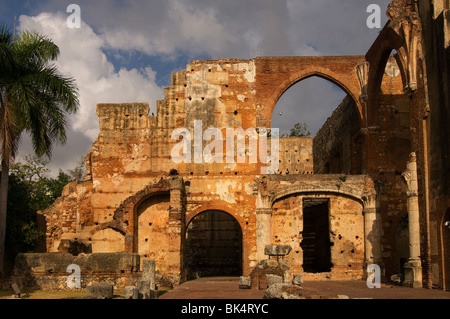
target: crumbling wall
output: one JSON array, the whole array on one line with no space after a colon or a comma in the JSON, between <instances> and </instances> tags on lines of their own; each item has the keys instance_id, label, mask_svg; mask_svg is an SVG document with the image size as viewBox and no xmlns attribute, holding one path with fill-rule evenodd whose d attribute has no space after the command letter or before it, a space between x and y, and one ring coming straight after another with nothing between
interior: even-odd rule
<instances>
[{"instance_id":1,"label":"crumbling wall","mask_svg":"<svg viewBox=\"0 0 450 319\"><path fill-rule=\"evenodd\" d=\"M313 174L313 137L280 137L279 156L279 166L277 174Z\"/></svg>"},{"instance_id":2,"label":"crumbling wall","mask_svg":"<svg viewBox=\"0 0 450 319\"><path fill-rule=\"evenodd\" d=\"M359 118L355 104L351 97L347 96L328 119L315 136L313 142L314 169L314 173L319 174L361 174L360 167L362 149L355 138L360 131Z\"/></svg>"},{"instance_id":3,"label":"crumbling wall","mask_svg":"<svg viewBox=\"0 0 450 319\"><path fill-rule=\"evenodd\" d=\"M209 128L218 128L223 135L227 128L255 129L269 127L272 113L278 98L291 86L302 79L315 75L326 78L336 83L348 93L348 97L329 120L314 142L316 151L312 162L312 138L281 138L277 182L267 189L283 191L285 196L295 196L297 203L293 206L279 202L274 207L280 210L280 216L274 213L273 228L286 241L294 239L294 244L298 249L300 243L299 228L301 224L301 202L304 195L328 199L330 204L330 231L348 239L348 245L339 246L342 242L329 238L336 246L331 254L336 262L332 278L358 278L362 273L361 200L347 199L343 191L353 178L349 174L366 173L375 181L381 210L383 215L384 251L389 272L396 272L393 254L396 224L406 211L406 200L400 174L407 160L411 125L408 121L408 97L403 94L402 74L394 68L382 76L380 91L372 98L378 104L366 104L360 95L362 89L356 71L357 66L366 61L364 56L346 57L273 57L239 60L192 61L185 70L172 74L172 84L165 89L165 100L157 102L157 114L149 114L149 105L144 103L118 104L99 104L97 108L100 124L100 133L86 159L87 172L83 183L71 187L60 201L44 212L47 218L48 230L47 244L49 251L57 251L61 240L78 240L91 244L93 251L126 250L155 259L162 272L172 272L177 267L185 267L184 258L183 228L196 216L207 210L222 210L235 218L242 230L242 273L247 276L258 263L258 219L256 211L273 209L262 204L255 183L261 176L262 163L215 161L211 163L194 162L196 125L201 123L200 136ZM173 211L172 199L167 207L167 200L158 201L155 206L145 202L150 199L135 196L168 176L169 172L175 172L185 184L186 190L176 204L186 209ZM175 129L184 129L190 144L191 157L176 163L172 157L172 149L184 139L180 136L171 137ZM294 267L300 267L301 263L300 250L292 253ZM339 172L336 176L310 175L315 164L319 173ZM309 186L307 195L294 192L298 184ZM201 152L213 141L200 138L201 143L197 146ZM282 209L289 222L280 217ZM225 159L225 149L217 157ZM339 161L332 160L339 150ZM251 151L247 144L245 151L247 156ZM335 167L326 168L326 160ZM58 218L67 211L67 219ZM330 195L328 186L331 182L333 191ZM124 204L130 205L123 214ZM344 264L345 257L352 262Z\"/></svg>"},{"instance_id":4,"label":"crumbling wall","mask_svg":"<svg viewBox=\"0 0 450 319\"><path fill-rule=\"evenodd\" d=\"M92 184L88 182L79 183L74 182L67 185L63 190L61 197L57 199L53 205L42 213L46 221L41 224L47 228L40 230L46 233L46 247L47 251L58 252L62 240L66 240L75 239L69 234L75 234L84 227L91 224L94 216L94 211L91 205L92 189Z\"/></svg>"},{"instance_id":5,"label":"crumbling wall","mask_svg":"<svg viewBox=\"0 0 450 319\"><path fill-rule=\"evenodd\" d=\"M272 245L289 245L293 249L287 257L292 274L303 273L303 277L309 279L321 279L330 278L334 280L353 279L361 279L363 274L365 236L364 231L363 203L361 199L364 193L370 190L370 184L365 176L350 176L345 179L338 175L313 175L300 178L284 178L280 180L272 178L269 184L271 189L274 193L275 200L272 207ZM304 210L305 206L312 206L318 203L326 203L326 214L322 220L328 225L323 237L327 237L328 247L322 246L317 248L322 251L328 249L329 255L330 270L305 271L303 267L305 260L303 252L310 235L306 233ZM311 216L314 220L317 216ZM315 257L320 254L316 252Z\"/></svg>"}]
</instances>

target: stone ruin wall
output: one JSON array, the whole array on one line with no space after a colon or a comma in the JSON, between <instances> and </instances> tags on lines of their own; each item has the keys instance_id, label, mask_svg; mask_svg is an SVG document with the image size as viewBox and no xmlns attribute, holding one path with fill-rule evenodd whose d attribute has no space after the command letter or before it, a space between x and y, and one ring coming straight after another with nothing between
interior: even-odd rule
<instances>
[{"instance_id":1,"label":"stone ruin wall","mask_svg":"<svg viewBox=\"0 0 450 319\"><path fill-rule=\"evenodd\" d=\"M180 141L171 141L171 132L177 128L190 128L193 133L194 120L202 120L203 130L208 127L238 127L251 128L268 121L267 106L286 89L300 78L321 67L314 67L312 63L329 63L347 75L342 75L344 81L351 69L355 73L355 64L359 63L361 57L300 58L259 58L252 60L194 61L185 70L172 75L172 85L165 90L165 100L158 102L157 115L149 114L149 104L98 104L97 109L100 125L100 133L85 161L87 170L84 182L67 186L62 197L51 208L44 212L47 220L47 250L54 252L64 250L64 241L81 241L91 247L91 252L121 251L125 247L124 234L112 228L98 229L101 225L114 221L115 212L126 199L158 181L174 168L184 180L186 189L185 226L198 214L206 210L222 210L228 212L238 221L243 233L243 273L248 275L261 257L257 229L255 181L260 177L261 164L194 164L174 164L170 158L171 149ZM359 241L363 238L362 202L326 193L322 197L330 199L330 217L343 220L336 223L343 230L347 227L354 228L347 236L355 246L348 245L343 248L333 248L333 278L355 278L362 275L363 255ZM341 143L339 136L345 136L348 149L350 136L361 143L366 131L358 130L358 126L342 135L338 134L325 146L326 136L330 136L326 130L326 124L317 138L280 138L280 162L277 174L282 176L297 175L301 179L314 172L313 148L329 155L329 146ZM167 210L170 205L162 194L150 198L136 207L139 217L138 246L167 247L167 215L155 213ZM402 134L405 121L401 115L405 112L404 99L401 93L401 78L396 71L394 76L384 75L381 87L383 92L380 116L386 116L385 133L396 138ZM376 165L376 182L390 182L378 180L378 173L386 167L387 174L380 176L392 176L394 181L390 187L399 189L397 195L382 200L381 207L392 208L382 214L399 218L406 209L400 179L390 161L383 164L383 158ZM341 169L334 178L338 183L342 175L365 173L365 144L352 150L351 157L347 151ZM359 104L352 104L350 94L327 123L336 121L341 127L362 117ZM157 260L157 270L165 274L170 269L167 251L163 249L137 249L141 257ZM272 243L282 243L275 233L284 233L282 225L293 224L284 222L275 214ZM293 269L301 269L301 247L293 258ZM392 235L386 242L384 255L388 257L392 250ZM396 220L382 226L395 234ZM376 143L380 149L392 142L388 137ZM275 73L282 86L267 86L267 82L274 80ZM355 213L358 221L353 227L354 221L344 217ZM286 239L298 248L299 239ZM299 225L301 214L296 216L294 224ZM398 133L392 134L392 127L398 125ZM301 208L292 208L291 212L282 213L289 215ZM296 195L300 203L304 196ZM390 272L397 272L393 264ZM326 180L331 177L315 176ZM310 275L318 280L320 275ZM273 207L284 204L276 202ZM355 76L349 83L357 81Z\"/></svg>"},{"instance_id":2,"label":"stone ruin wall","mask_svg":"<svg viewBox=\"0 0 450 319\"><path fill-rule=\"evenodd\" d=\"M126 200L147 187L167 179L170 169L176 169L185 183L183 224L187 226L200 213L206 210L222 210L232 215L238 222L243 232L243 274L248 275L264 257L262 245L289 242L296 246L290 256L293 269L299 269L302 250L297 248L301 237L292 229L302 226L301 204L306 197L328 198L330 207L330 231L350 241L333 240L333 279L360 276L361 244L356 237L361 231L361 224L353 221L370 201L363 197L349 198L339 193L347 179L360 182L369 175L374 185L364 189L377 191L376 206L382 222L381 249L386 275L398 274L401 268L397 234L407 210L406 186L401 179L411 150L416 151L418 163L421 251L425 285L431 288L431 281L442 287L448 284L449 263L443 259L449 247L442 241L443 221L449 214L444 178L447 167L443 160L447 146L439 133L449 127L444 122L448 99L445 84L448 65L441 57L447 54L448 8L438 0L419 3L424 39L417 47L418 60L409 59L411 45L420 38L413 6L405 0L394 0L388 10L389 21L365 56L343 57L272 57L240 60L194 61L185 69L172 75L172 85L166 88L164 101L157 101L157 115L148 115L148 104L100 104L97 108L100 124L100 133L85 161L88 169L83 183L67 185L62 197L43 213L47 222L47 250L52 252L67 249L67 242L82 242L93 251L116 251L129 244L128 235L105 225L121 218L118 209ZM298 81L314 75L329 79L346 91L349 96L328 121L315 140L280 139L281 153L278 174L269 178L277 180L268 191L259 189L261 165L243 164L172 164L169 151L179 141L170 141L170 134L176 128L193 128L194 120L202 120L204 127L270 127L270 119L277 100L287 89ZM168 217L158 217L152 222L156 212L167 208L166 192L135 203L145 225L156 223L158 229L137 235L138 240L156 240L152 234L164 233ZM269 192L282 193L294 175L300 183L319 179L319 184L306 195L298 189L274 200ZM148 250L141 253L159 259L160 271L165 272L172 267L176 253L162 254ZM350 148L351 152L340 152L340 165L327 169L326 165L339 150ZM344 134L334 134L345 128L348 122L355 124ZM272 227L270 232L261 232L260 224ZM332 190L324 191L328 182L333 184ZM337 175L316 175L336 171ZM404 38L404 32L410 32L411 37ZM358 178L351 174L366 174ZM357 116L359 125L352 120ZM308 274L314 278L322 275Z\"/></svg>"},{"instance_id":3,"label":"stone ruin wall","mask_svg":"<svg viewBox=\"0 0 450 319\"><path fill-rule=\"evenodd\" d=\"M355 105L351 98L347 96L323 125L314 138L313 156L314 158L314 174L328 174L332 173L337 174L361 174L361 160L362 149L361 144L359 120Z\"/></svg>"}]
</instances>

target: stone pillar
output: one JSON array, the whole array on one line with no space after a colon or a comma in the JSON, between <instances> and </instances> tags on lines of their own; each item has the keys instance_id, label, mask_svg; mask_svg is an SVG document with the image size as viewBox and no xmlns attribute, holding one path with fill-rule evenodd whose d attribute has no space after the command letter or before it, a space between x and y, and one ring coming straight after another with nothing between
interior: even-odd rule
<instances>
[{"instance_id":1,"label":"stone pillar","mask_svg":"<svg viewBox=\"0 0 450 319\"><path fill-rule=\"evenodd\" d=\"M363 211L364 219L365 252L364 267L364 272L366 272L369 265L374 264L379 266L381 270L381 274L384 275L384 264L382 259L381 232L382 234L381 215L377 210L376 205L376 198L375 194L371 194L371 195L364 197L364 207Z\"/></svg>"},{"instance_id":2,"label":"stone pillar","mask_svg":"<svg viewBox=\"0 0 450 319\"><path fill-rule=\"evenodd\" d=\"M422 287L422 271L420 255L420 237L419 214L418 189L417 176L417 166L415 153L411 153L409 162L407 164L407 170L402 175L403 178L407 186L408 208L409 232L409 254L410 256L408 262L404 265L405 273L404 287L405 286L417 288Z\"/></svg>"},{"instance_id":3,"label":"stone pillar","mask_svg":"<svg viewBox=\"0 0 450 319\"><path fill-rule=\"evenodd\" d=\"M135 238L134 234L125 234L125 239L124 237L125 245L125 252L133 253L137 253L136 249L134 248L138 245L135 244Z\"/></svg>"},{"instance_id":4,"label":"stone pillar","mask_svg":"<svg viewBox=\"0 0 450 319\"><path fill-rule=\"evenodd\" d=\"M256 208L256 224L257 222L256 232L257 240L256 238L257 250L257 260L261 261L266 258L264 252L266 246L271 244L272 240L271 238L272 232L272 208Z\"/></svg>"},{"instance_id":5,"label":"stone pillar","mask_svg":"<svg viewBox=\"0 0 450 319\"><path fill-rule=\"evenodd\" d=\"M150 260L146 259L148 260L143 260L142 265L142 278L140 278L144 281L148 281L150 286L150 290L155 290L156 281L155 278L156 269L155 260Z\"/></svg>"},{"instance_id":6,"label":"stone pillar","mask_svg":"<svg viewBox=\"0 0 450 319\"><path fill-rule=\"evenodd\" d=\"M184 193L184 186L182 178L178 177L173 177L171 181L170 200L168 233L169 237L168 266L168 270L170 279L174 284L178 284L183 281L182 270L183 266L184 230L185 216Z\"/></svg>"}]
</instances>

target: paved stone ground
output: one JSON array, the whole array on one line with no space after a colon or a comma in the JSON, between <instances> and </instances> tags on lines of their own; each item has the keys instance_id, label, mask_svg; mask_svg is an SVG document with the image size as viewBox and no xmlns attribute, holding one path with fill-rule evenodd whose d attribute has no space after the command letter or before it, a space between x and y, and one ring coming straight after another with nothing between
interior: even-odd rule
<instances>
[{"instance_id":1,"label":"paved stone ground","mask_svg":"<svg viewBox=\"0 0 450 319\"><path fill-rule=\"evenodd\" d=\"M347 295L350 299L357 298L388 299L450 299L450 292L433 289L422 289L418 288L414 289L392 285L383 285L378 289L369 289L364 281L310 281L303 284L304 289L320 295L332 296L339 295ZM239 278L233 277L215 277L211 278L202 278L184 283L161 296L160 299L185 299L183 300L196 299L262 299L265 291L256 289L239 289Z\"/></svg>"}]
</instances>

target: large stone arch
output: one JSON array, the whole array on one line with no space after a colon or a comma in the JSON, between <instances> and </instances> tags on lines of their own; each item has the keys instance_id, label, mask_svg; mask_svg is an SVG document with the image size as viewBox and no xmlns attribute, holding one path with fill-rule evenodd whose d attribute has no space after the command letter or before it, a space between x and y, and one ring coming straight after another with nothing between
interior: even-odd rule
<instances>
[{"instance_id":1,"label":"large stone arch","mask_svg":"<svg viewBox=\"0 0 450 319\"><path fill-rule=\"evenodd\" d=\"M279 199L296 194L301 194L312 197L317 196L332 195L336 197L343 197L352 199L352 201L361 205L364 231L364 265L376 264L385 269L382 258L381 235L381 215L377 207L377 196L373 182L368 176L360 175L349 176L345 178L338 175L313 175L311 176L304 176L301 178L293 176L270 176L261 178L257 183L258 194L256 214L257 216L257 255L260 260L264 257L263 252L265 246L271 243L273 205Z\"/></svg>"},{"instance_id":2,"label":"large stone arch","mask_svg":"<svg viewBox=\"0 0 450 319\"><path fill-rule=\"evenodd\" d=\"M403 39L387 24L381 32L384 37L382 38L378 38L366 55L366 58L370 65L368 72L368 86L367 90L369 96L375 96L379 93L385 68L392 51L396 50L397 54L396 61L399 67L402 77L403 87L406 87L407 83L406 76L406 55L403 46Z\"/></svg>"},{"instance_id":3,"label":"large stone arch","mask_svg":"<svg viewBox=\"0 0 450 319\"><path fill-rule=\"evenodd\" d=\"M239 215L236 210L234 206L224 201L220 200L215 200L214 202L210 202L202 204L202 205L194 210L186 212L186 216L185 223L187 227L191 221L197 216L202 213L209 210L218 210L223 211L228 214L232 216L239 222L241 228L244 229L244 225L245 223L243 219Z\"/></svg>"},{"instance_id":4,"label":"large stone arch","mask_svg":"<svg viewBox=\"0 0 450 319\"><path fill-rule=\"evenodd\" d=\"M359 116L362 121L363 117L363 107L360 100L361 90L356 70L357 66L365 61L365 56L338 56L334 57L305 57L255 58L256 71L256 87L258 95L257 104L257 126L264 127L269 127L274 109L280 97L291 87L297 83L309 77L316 76L329 81L337 85L351 97L357 107Z\"/></svg>"},{"instance_id":5,"label":"large stone arch","mask_svg":"<svg viewBox=\"0 0 450 319\"><path fill-rule=\"evenodd\" d=\"M114 229L124 234L125 238L125 251L133 253L137 251L137 209L141 204L152 196L165 195L170 195L171 187L169 180L161 178L159 182L147 186L147 187L133 195L126 198L114 212L113 220L109 222L101 224L94 228L91 232L91 235L101 230L108 228Z\"/></svg>"},{"instance_id":6,"label":"large stone arch","mask_svg":"<svg viewBox=\"0 0 450 319\"><path fill-rule=\"evenodd\" d=\"M243 274L244 246L244 232L240 222L236 219L234 215L218 207L215 210L210 207L196 212L190 219L185 230L183 260L187 279L193 279L197 276L203 277L208 276L239 276Z\"/></svg>"},{"instance_id":7,"label":"large stone arch","mask_svg":"<svg viewBox=\"0 0 450 319\"><path fill-rule=\"evenodd\" d=\"M360 194L347 190L340 190L332 188L316 189L306 187L302 186L295 186L293 187L284 189L276 193L272 201L272 205L278 200L288 196L295 195L313 196L314 195L330 195L346 197L350 198L360 203L364 207L365 202Z\"/></svg>"}]
</instances>

